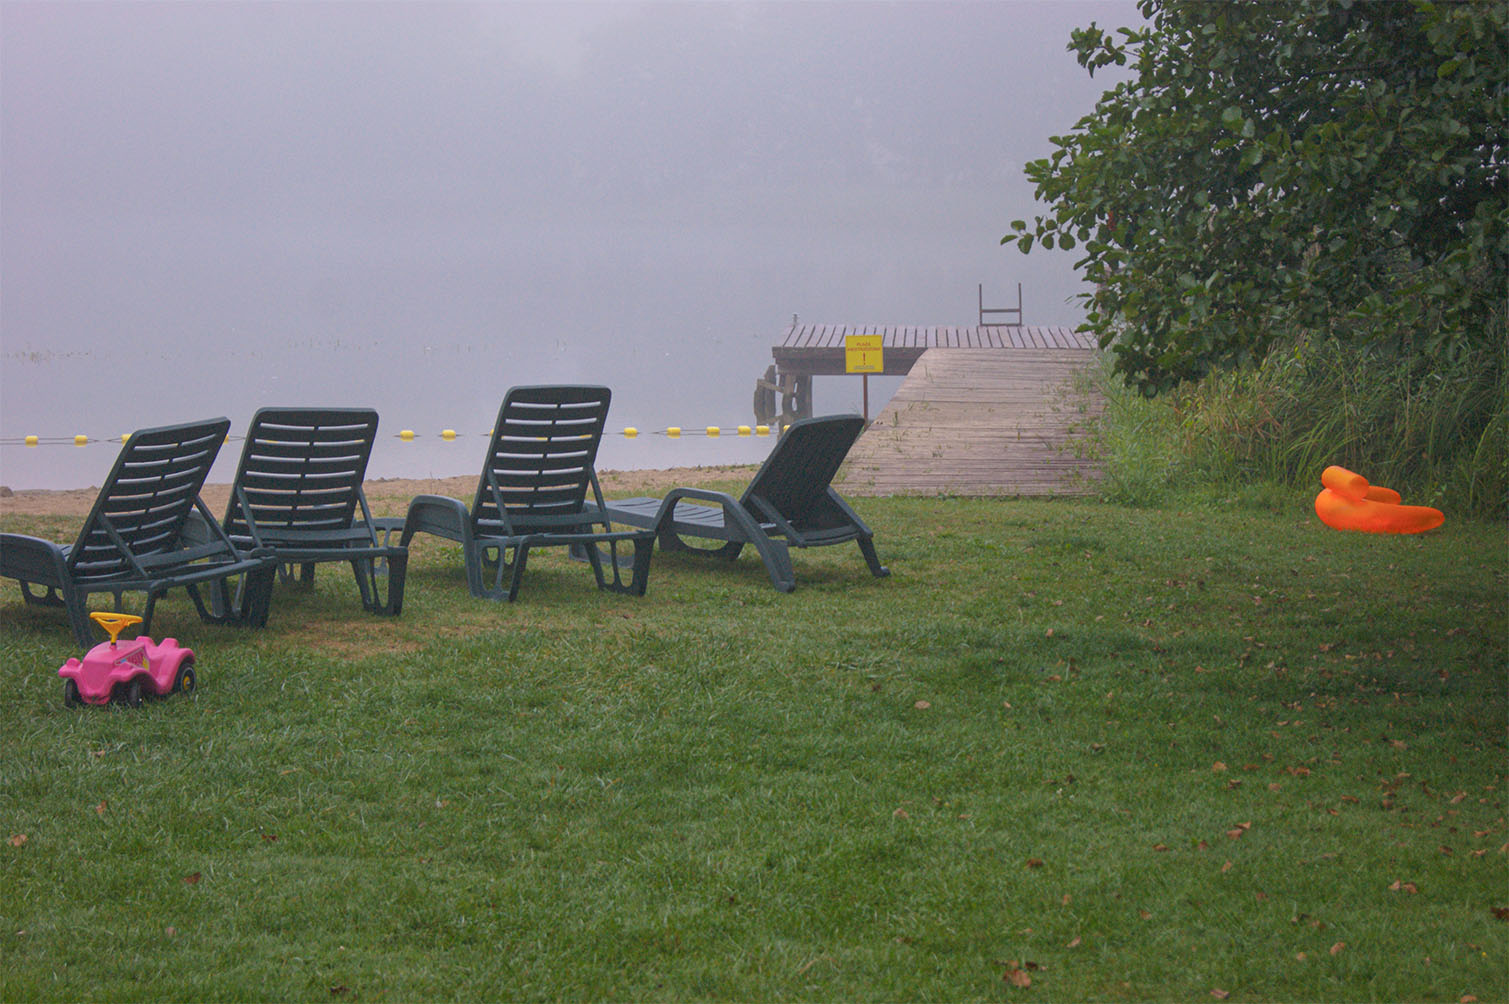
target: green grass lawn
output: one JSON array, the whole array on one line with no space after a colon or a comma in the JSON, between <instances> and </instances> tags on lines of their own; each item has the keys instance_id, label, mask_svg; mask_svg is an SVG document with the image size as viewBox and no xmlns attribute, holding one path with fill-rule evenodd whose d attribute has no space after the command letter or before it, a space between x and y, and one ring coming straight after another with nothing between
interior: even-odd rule
<instances>
[{"instance_id":1,"label":"green grass lawn","mask_svg":"<svg viewBox=\"0 0 1509 1004\"><path fill-rule=\"evenodd\" d=\"M201 626L182 597L161 605L154 631L197 650L200 692L132 709L64 709L56 668L76 650L61 614L23 608L13 582L0 583L0 650L8 667L0 720L0 1000L380 1000L581 998L624 1000L1509 1000L1509 757L1509 539L1503 526L1460 521L1411 539L1335 533L1300 504L1287 511L1128 509L1087 502L857 500L893 576L872 579L853 545L795 554L798 592L776 594L752 552L731 567L658 553L645 598L597 593L587 567L537 551L516 605L471 600L453 547L426 537L415 545L402 618L363 615L348 573L324 565L313 593L279 588L266 631ZM78 521L9 518L6 526L70 540Z\"/></svg>"}]
</instances>

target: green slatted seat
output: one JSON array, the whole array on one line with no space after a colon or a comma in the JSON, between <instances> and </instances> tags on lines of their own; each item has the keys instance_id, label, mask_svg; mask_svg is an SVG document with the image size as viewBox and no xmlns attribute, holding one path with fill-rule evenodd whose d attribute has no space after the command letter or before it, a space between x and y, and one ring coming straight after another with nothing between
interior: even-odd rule
<instances>
[{"instance_id":1,"label":"green slatted seat","mask_svg":"<svg viewBox=\"0 0 1509 1004\"><path fill-rule=\"evenodd\" d=\"M608 501L604 512L614 524L654 529L664 549L734 560L746 544L755 546L777 591L791 592L796 585L787 545L804 548L856 541L872 573L881 578L890 572L878 562L872 532L830 484L865 423L859 415L839 415L800 420L788 428L741 497L695 488L676 488L662 499L642 497ZM720 548L689 545L684 537L725 542Z\"/></svg>"},{"instance_id":2,"label":"green slatted seat","mask_svg":"<svg viewBox=\"0 0 1509 1004\"><path fill-rule=\"evenodd\" d=\"M121 450L74 545L66 546L20 534L0 534L0 576L18 579L27 603L65 607L76 640L83 646L94 642L87 611L87 600L94 593L112 593L118 611L125 593L146 593L141 634L148 635L155 602L171 588L185 587L205 621L265 625L276 562L270 551L236 548L198 496L230 427L229 419L219 419L141 430L131 435ZM199 594L201 584L209 588L208 604ZM230 580L239 579L233 592Z\"/></svg>"},{"instance_id":3,"label":"green slatted seat","mask_svg":"<svg viewBox=\"0 0 1509 1004\"><path fill-rule=\"evenodd\" d=\"M225 531L239 546L271 548L282 567L300 566L302 584L311 585L316 563L343 562L351 564L364 609L391 616L401 613L408 549L386 542L392 527L373 521L362 486L378 428L378 414L371 409L265 408L258 411L247 434L223 525Z\"/></svg>"},{"instance_id":4,"label":"green slatted seat","mask_svg":"<svg viewBox=\"0 0 1509 1004\"><path fill-rule=\"evenodd\" d=\"M412 500L402 529L401 543L407 545L416 533L429 533L461 543L468 585L474 597L515 600L531 547L569 546L590 560L599 588L644 595L654 543L653 531L611 531L601 512L603 500L594 467L611 397L609 388L597 386L526 386L509 389L500 407L472 505L441 496L421 495ZM620 546L632 549L632 557L619 555Z\"/></svg>"}]
</instances>

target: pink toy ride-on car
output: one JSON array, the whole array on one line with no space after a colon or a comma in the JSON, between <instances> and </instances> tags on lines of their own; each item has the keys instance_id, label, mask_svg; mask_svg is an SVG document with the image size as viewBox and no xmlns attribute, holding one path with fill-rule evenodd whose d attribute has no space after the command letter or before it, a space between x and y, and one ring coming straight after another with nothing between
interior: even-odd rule
<instances>
[{"instance_id":1,"label":"pink toy ride-on car","mask_svg":"<svg viewBox=\"0 0 1509 1004\"><path fill-rule=\"evenodd\" d=\"M193 650L178 646L176 639L166 638L159 644L142 637L119 643L116 638L124 628L141 622L142 617L109 612L91 612L90 617L110 635L110 640L97 645L81 660L72 657L57 671L64 680L64 706L74 707L86 704L104 705L114 700L132 707L140 706L144 696L165 696L171 693L192 694L196 685Z\"/></svg>"}]
</instances>

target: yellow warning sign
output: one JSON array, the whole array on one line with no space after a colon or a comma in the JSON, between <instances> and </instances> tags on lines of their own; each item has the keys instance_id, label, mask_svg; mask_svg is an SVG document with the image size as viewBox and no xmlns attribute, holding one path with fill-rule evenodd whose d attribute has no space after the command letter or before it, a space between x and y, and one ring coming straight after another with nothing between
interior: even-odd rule
<instances>
[{"instance_id":1,"label":"yellow warning sign","mask_svg":"<svg viewBox=\"0 0 1509 1004\"><path fill-rule=\"evenodd\" d=\"M845 337L845 360L847 373L883 373L883 335L850 335Z\"/></svg>"}]
</instances>

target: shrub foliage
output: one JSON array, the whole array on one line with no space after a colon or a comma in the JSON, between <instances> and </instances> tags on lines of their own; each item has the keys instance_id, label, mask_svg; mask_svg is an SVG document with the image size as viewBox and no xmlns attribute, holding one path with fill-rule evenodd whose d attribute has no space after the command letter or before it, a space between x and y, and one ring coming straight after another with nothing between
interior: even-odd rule
<instances>
[{"instance_id":1,"label":"shrub foliage","mask_svg":"<svg viewBox=\"0 0 1509 1004\"><path fill-rule=\"evenodd\" d=\"M1340 464L1405 493L1409 502L1441 506L1452 516L1502 517L1509 512L1509 344L1502 319L1489 324L1498 337L1489 344L1470 346L1452 361L1438 362L1385 345L1360 346L1336 341L1298 341L1272 349L1261 362L1220 372L1151 400L1126 387L1109 371L1099 380L1110 404L1101 416L1097 440L1107 467L1106 494L1116 502L1154 506L1181 492L1229 498L1265 485L1313 493L1325 465Z\"/></svg>"},{"instance_id":2,"label":"shrub foliage","mask_svg":"<svg viewBox=\"0 0 1509 1004\"><path fill-rule=\"evenodd\" d=\"M1509 244L1505 135L1509 125L1509 4L1303 0L1282 4L1141 0L1144 26L1108 33L1093 25L1073 33L1070 48L1090 73L1109 65L1130 66L1133 76L1112 88L1068 136L1054 137L1055 152L1025 168L1048 212L1030 223L1018 220L1001 243L1079 249L1089 285L1087 326L1113 351L1120 376L1147 395L1218 369L1261 361L1270 348L1296 337L1375 345L1448 363L1487 339L1490 315L1502 305Z\"/></svg>"}]
</instances>

